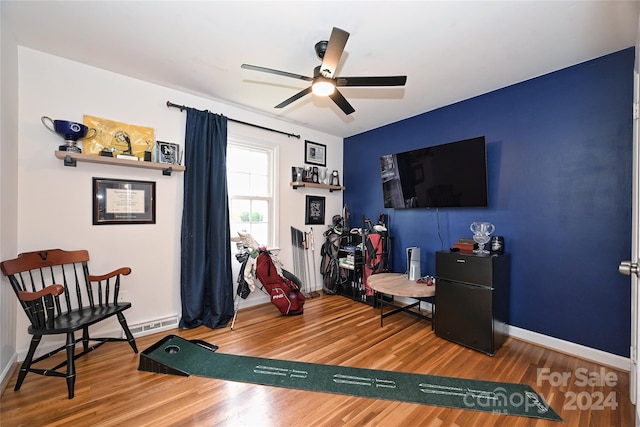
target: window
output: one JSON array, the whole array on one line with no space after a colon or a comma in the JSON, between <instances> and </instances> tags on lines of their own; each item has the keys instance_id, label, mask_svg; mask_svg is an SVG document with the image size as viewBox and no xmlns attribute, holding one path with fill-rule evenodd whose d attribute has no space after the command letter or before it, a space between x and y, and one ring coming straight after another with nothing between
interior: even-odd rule
<instances>
[{"instance_id":1,"label":"window","mask_svg":"<svg viewBox=\"0 0 640 427\"><path fill-rule=\"evenodd\" d=\"M238 231L250 233L259 244L272 248L275 244L275 209L277 205L274 195L274 167L275 149L229 141L227 149L227 174L228 184L231 237L237 236Z\"/></svg>"}]
</instances>

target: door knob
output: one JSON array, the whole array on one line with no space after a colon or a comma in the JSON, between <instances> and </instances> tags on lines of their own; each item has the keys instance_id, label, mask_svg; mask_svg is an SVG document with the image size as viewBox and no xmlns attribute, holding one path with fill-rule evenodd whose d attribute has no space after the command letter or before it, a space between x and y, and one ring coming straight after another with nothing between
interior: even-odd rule
<instances>
[{"instance_id":1,"label":"door knob","mask_svg":"<svg viewBox=\"0 0 640 427\"><path fill-rule=\"evenodd\" d=\"M619 271L620 273L625 275L629 275L633 274L638 275L640 270L639 271L638 263L633 262L629 261L622 261L619 266Z\"/></svg>"}]
</instances>

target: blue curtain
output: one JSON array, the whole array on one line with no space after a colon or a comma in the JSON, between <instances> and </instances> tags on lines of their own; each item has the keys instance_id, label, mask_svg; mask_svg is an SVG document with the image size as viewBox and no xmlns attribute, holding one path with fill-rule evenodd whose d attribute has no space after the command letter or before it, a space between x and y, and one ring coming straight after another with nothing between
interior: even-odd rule
<instances>
[{"instance_id":1,"label":"blue curtain","mask_svg":"<svg viewBox=\"0 0 640 427\"><path fill-rule=\"evenodd\" d=\"M188 108L186 125L185 152L184 199L181 236L181 287L182 317L180 321L180 328L192 328L204 325L213 328L224 328L233 315L233 285L231 264L229 213L227 191L226 164L227 140L227 119L223 116Z\"/></svg>"}]
</instances>

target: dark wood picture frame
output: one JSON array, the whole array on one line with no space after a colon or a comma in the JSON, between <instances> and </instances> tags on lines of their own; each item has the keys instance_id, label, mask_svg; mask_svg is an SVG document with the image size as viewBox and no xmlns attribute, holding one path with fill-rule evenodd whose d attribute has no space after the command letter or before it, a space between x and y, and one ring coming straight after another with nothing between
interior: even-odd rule
<instances>
[{"instance_id":1,"label":"dark wood picture frame","mask_svg":"<svg viewBox=\"0 0 640 427\"><path fill-rule=\"evenodd\" d=\"M93 177L93 225L124 224L156 224L156 200L155 181L143 181L101 178Z\"/></svg>"},{"instance_id":2,"label":"dark wood picture frame","mask_svg":"<svg viewBox=\"0 0 640 427\"><path fill-rule=\"evenodd\" d=\"M305 224L308 225L313 225L318 224L323 225L325 222L325 209L326 201L325 197L317 196L312 196L306 195Z\"/></svg>"},{"instance_id":3,"label":"dark wood picture frame","mask_svg":"<svg viewBox=\"0 0 640 427\"><path fill-rule=\"evenodd\" d=\"M326 145L317 143L311 141L305 140L305 163L310 164L326 167Z\"/></svg>"}]
</instances>

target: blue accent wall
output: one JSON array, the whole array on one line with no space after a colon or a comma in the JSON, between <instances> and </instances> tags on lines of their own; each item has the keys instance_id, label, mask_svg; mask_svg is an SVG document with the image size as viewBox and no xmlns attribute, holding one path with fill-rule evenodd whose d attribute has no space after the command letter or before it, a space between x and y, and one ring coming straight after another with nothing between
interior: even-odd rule
<instances>
[{"instance_id":1,"label":"blue accent wall","mask_svg":"<svg viewBox=\"0 0 640 427\"><path fill-rule=\"evenodd\" d=\"M505 249L511 254L511 284L510 325L627 357L630 343L630 279L617 273L619 261L630 259L631 247L633 48L628 49L347 138L344 142L344 200L351 214L351 227L357 227L362 215L375 221L382 212L388 215L393 248L392 259L393 271L404 272L406 268L405 247L420 246L422 274L434 274L434 251L450 248L459 237L472 237L468 226L475 221L489 221L496 225L495 235L505 236ZM384 209L379 161L381 155L471 138L485 135L487 143L489 208ZM405 90L412 90L410 80Z\"/></svg>"}]
</instances>

